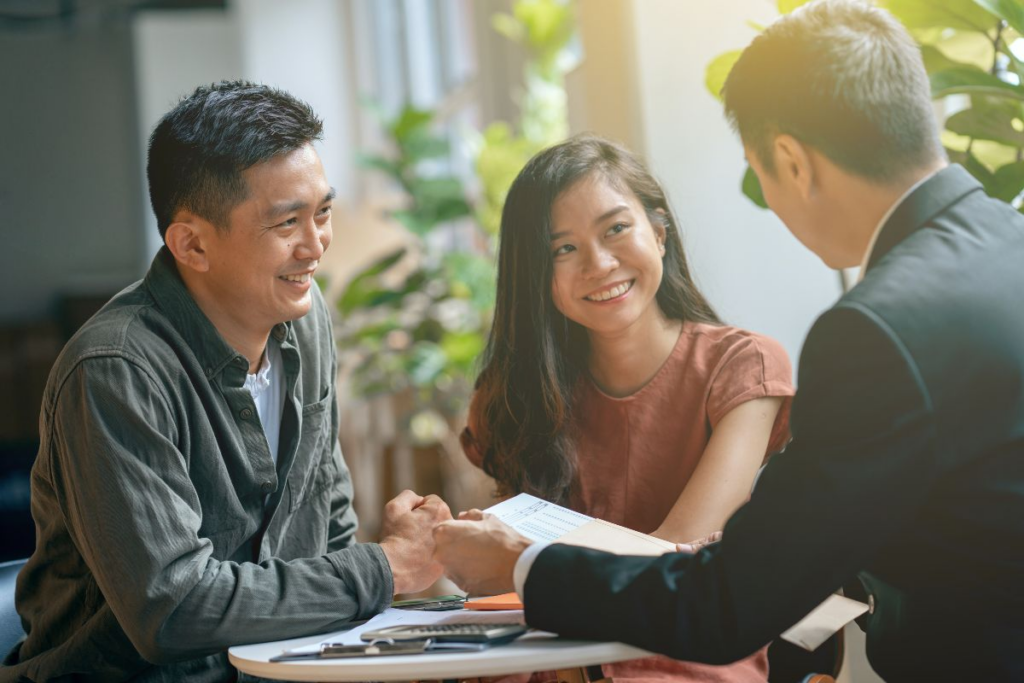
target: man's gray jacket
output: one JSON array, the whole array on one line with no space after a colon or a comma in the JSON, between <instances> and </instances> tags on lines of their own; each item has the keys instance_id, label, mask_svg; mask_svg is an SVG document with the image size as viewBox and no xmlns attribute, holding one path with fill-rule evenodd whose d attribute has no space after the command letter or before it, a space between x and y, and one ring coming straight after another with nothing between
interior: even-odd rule
<instances>
[{"instance_id":1,"label":"man's gray jacket","mask_svg":"<svg viewBox=\"0 0 1024 683\"><path fill-rule=\"evenodd\" d=\"M0 670L0 680L219 681L235 677L224 652L229 646L329 631L379 612L392 599L393 583L389 565L379 545L353 543L356 526L351 481L337 441L336 357L328 309L314 285L312 312L298 320L276 326L268 343L280 345L286 387L277 467L272 460L254 402L244 384L249 362L223 340L186 289L166 248L159 253L145 279L115 296L67 345L49 376L40 422L41 446L32 474L32 508L37 530L37 549L18 578L16 602L28 635Z\"/></svg>"}]
</instances>

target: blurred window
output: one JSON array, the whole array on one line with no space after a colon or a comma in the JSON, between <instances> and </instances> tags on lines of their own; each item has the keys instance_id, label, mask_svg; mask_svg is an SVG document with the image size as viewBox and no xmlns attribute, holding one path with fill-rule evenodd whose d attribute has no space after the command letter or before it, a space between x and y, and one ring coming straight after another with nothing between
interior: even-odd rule
<instances>
[{"instance_id":1,"label":"blurred window","mask_svg":"<svg viewBox=\"0 0 1024 683\"><path fill-rule=\"evenodd\" d=\"M452 142L452 156L441 170L455 173L469 181L471 173L468 153L463 147L465 128L480 128L480 108L477 84L478 62L474 0L357 0L352 17L357 56L357 93L362 100L369 100L380 106L386 117L393 118L405 104L436 111L440 133ZM376 126L374 121L366 119L364 129L368 132ZM363 138L379 141L377 133Z\"/></svg>"},{"instance_id":2,"label":"blurred window","mask_svg":"<svg viewBox=\"0 0 1024 683\"><path fill-rule=\"evenodd\" d=\"M426 162L420 170L427 175L454 175L463 181L470 197L477 191L472 152L468 141L482 126L478 44L487 44L476 33L483 31L496 40L502 40L490 27L488 10L491 3L479 3L472 0L355 0L351 13L355 55L355 79L357 100L378 106L386 119L393 119L406 104L435 112L436 132L449 141L450 151L448 157ZM365 106L361 108L359 142L363 152L387 150L387 145L380 123L369 108ZM431 238L449 242L452 247L465 246L471 234L467 226L454 226L450 229ZM385 190L373 178L366 178L369 193Z\"/></svg>"}]
</instances>

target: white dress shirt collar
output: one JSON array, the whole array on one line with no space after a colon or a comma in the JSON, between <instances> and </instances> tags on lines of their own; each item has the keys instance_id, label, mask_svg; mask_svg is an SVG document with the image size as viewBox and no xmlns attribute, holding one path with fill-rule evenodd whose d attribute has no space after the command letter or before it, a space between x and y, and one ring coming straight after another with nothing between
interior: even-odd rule
<instances>
[{"instance_id":1,"label":"white dress shirt collar","mask_svg":"<svg viewBox=\"0 0 1024 683\"><path fill-rule=\"evenodd\" d=\"M935 175L939 171L935 171L922 178L905 191L889 208L876 226L862 260L858 276L858 282L864 278L868 264L878 238L883 228L898 208L911 193Z\"/></svg>"}]
</instances>

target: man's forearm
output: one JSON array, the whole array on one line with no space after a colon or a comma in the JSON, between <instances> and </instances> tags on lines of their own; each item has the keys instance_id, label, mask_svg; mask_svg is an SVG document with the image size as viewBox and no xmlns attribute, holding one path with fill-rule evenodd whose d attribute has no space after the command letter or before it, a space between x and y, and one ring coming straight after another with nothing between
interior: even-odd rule
<instances>
[{"instance_id":1,"label":"man's forearm","mask_svg":"<svg viewBox=\"0 0 1024 683\"><path fill-rule=\"evenodd\" d=\"M342 628L349 621L373 616L389 604L393 594L391 575L379 546L375 544L359 544L319 558L285 561L275 558L260 564L223 562L208 559L198 580L177 604L167 611L159 609L159 603L143 615L130 615L122 623L131 640L147 660L160 663L189 659L220 651L237 644L293 637Z\"/></svg>"}]
</instances>

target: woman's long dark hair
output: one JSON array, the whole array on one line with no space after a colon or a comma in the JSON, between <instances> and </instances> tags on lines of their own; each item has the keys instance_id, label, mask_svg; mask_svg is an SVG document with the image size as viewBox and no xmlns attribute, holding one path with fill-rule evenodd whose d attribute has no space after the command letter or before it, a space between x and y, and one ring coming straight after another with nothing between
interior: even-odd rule
<instances>
[{"instance_id":1,"label":"woman's long dark hair","mask_svg":"<svg viewBox=\"0 0 1024 683\"><path fill-rule=\"evenodd\" d=\"M663 313L670 319L717 323L719 319L691 278L675 221L662 188L634 155L620 145L595 136L579 136L545 150L533 157L516 178L505 201L500 230L496 309L482 369L477 381L476 407L480 420L477 441L483 447L483 470L496 479L500 496L525 492L563 504L569 501L577 471L573 422L573 393L581 374L587 371L589 344L586 329L562 315L555 306L552 296L553 256L550 242L552 205L565 191L582 179L598 173L622 191L630 190L645 208L649 221L663 224L666 234L663 278L655 298Z\"/></svg>"}]
</instances>

